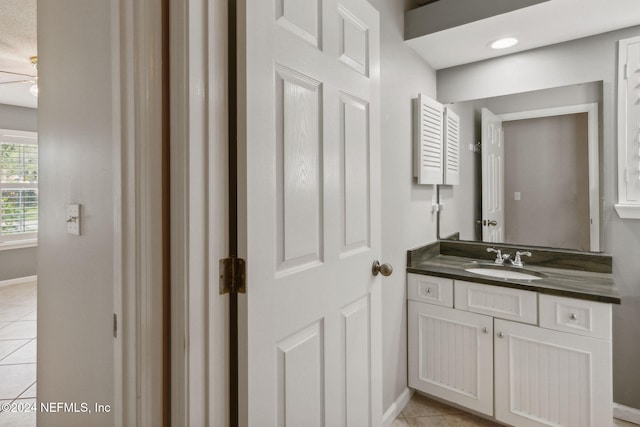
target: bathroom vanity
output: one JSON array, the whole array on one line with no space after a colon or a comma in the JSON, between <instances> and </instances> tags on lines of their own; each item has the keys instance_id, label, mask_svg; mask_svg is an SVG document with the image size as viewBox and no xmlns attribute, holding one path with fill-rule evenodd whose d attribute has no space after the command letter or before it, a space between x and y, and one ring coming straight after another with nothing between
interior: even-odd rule
<instances>
[{"instance_id":1,"label":"bathroom vanity","mask_svg":"<svg viewBox=\"0 0 640 427\"><path fill-rule=\"evenodd\" d=\"M611 276L611 257L599 254L505 245L498 245L506 253L526 249L533 253L526 261L526 270L495 263L495 255L485 252L493 245L473 242L438 242L408 253L407 284L408 312L408 379L410 387L494 418L500 422L518 427L543 426L610 427L612 420L612 390L611 317L612 305L621 302ZM503 270L528 271L535 276L526 280L478 274L481 268L490 268L500 274Z\"/></svg>"}]
</instances>

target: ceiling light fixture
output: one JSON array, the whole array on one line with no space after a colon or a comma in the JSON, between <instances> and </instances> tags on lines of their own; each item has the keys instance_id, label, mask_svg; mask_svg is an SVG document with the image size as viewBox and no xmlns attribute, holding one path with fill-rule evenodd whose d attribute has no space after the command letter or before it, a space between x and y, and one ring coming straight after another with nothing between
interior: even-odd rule
<instances>
[{"instance_id":1,"label":"ceiling light fixture","mask_svg":"<svg viewBox=\"0 0 640 427\"><path fill-rule=\"evenodd\" d=\"M503 49L511 47L517 44L519 40L513 37L505 37L507 38L502 38L491 42L490 47L494 49Z\"/></svg>"},{"instance_id":2,"label":"ceiling light fixture","mask_svg":"<svg viewBox=\"0 0 640 427\"><path fill-rule=\"evenodd\" d=\"M29 90L32 95L36 97L38 97L39 89L37 82L37 76L36 79L35 84L31 86ZM35 68L37 73L38 57L33 55L30 59L31 65Z\"/></svg>"}]
</instances>

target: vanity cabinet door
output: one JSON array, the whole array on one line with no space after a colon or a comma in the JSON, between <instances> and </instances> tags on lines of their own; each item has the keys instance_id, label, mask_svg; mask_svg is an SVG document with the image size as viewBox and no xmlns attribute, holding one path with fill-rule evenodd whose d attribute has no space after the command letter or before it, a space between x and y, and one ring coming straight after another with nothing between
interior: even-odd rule
<instances>
[{"instance_id":1,"label":"vanity cabinet door","mask_svg":"<svg viewBox=\"0 0 640 427\"><path fill-rule=\"evenodd\" d=\"M488 316L410 300L408 304L409 386L420 391L442 398L488 415L493 415L493 319Z\"/></svg>"},{"instance_id":2,"label":"vanity cabinet door","mask_svg":"<svg viewBox=\"0 0 640 427\"><path fill-rule=\"evenodd\" d=\"M599 427L612 426L611 351L610 342L563 332L553 331L519 323L495 319L495 416L497 420L520 427L556 426L579 427Z\"/></svg>"}]
</instances>

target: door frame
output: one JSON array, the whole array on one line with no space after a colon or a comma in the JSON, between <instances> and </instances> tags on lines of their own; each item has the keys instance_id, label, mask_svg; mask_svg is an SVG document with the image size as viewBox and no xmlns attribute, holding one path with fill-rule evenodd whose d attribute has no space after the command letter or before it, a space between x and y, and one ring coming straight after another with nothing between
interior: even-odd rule
<instances>
[{"instance_id":1,"label":"door frame","mask_svg":"<svg viewBox=\"0 0 640 427\"><path fill-rule=\"evenodd\" d=\"M501 114L496 114L503 122L508 121L547 117L581 113L587 113L588 117L588 158L589 180L589 209L591 221L590 228L590 251L597 252L601 251L600 238L601 231L600 223L599 154L598 103L588 103L556 107Z\"/></svg>"},{"instance_id":2,"label":"door frame","mask_svg":"<svg viewBox=\"0 0 640 427\"><path fill-rule=\"evenodd\" d=\"M166 141L166 131L163 127L163 114L166 110L163 88L163 12L164 0L111 0L112 113L113 133L114 195L114 357L114 425L119 426L163 425L167 418L164 412L163 395L167 382L163 375L163 314L163 291L167 284L166 273L163 269L163 250L168 243L163 235L163 145Z\"/></svg>"},{"instance_id":3,"label":"door frame","mask_svg":"<svg viewBox=\"0 0 640 427\"><path fill-rule=\"evenodd\" d=\"M228 93L227 48L227 0L170 0L170 80L171 124L170 138L171 256L171 425L230 425L229 402L229 295L220 295L218 291L218 260L228 255L229 235Z\"/></svg>"}]
</instances>

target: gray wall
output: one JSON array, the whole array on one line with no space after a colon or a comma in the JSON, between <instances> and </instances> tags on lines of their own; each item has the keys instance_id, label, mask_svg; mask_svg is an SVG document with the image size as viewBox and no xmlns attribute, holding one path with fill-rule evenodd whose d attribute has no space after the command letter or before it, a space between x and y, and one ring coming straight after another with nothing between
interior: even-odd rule
<instances>
[{"instance_id":1,"label":"gray wall","mask_svg":"<svg viewBox=\"0 0 640 427\"><path fill-rule=\"evenodd\" d=\"M411 49L403 41L403 15L410 2L379 0L369 0L380 11L381 35L381 110L382 204L382 261L390 263L394 268L393 275L382 279L383 373L383 410L387 410L391 405L407 388L407 365L405 271L407 249L436 240L436 216L431 214L432 187L416 185L412 175L412 100L420 92L435 98L435 72Z\"/></svg>"},{"instance_id":2,"label":"gray wall","mask_svg":"<svg viewBox=\"0 0 640 427\"><path fill-rule=\"evenodd\" d=\"M114 155L114 133L112 83L111 19L113 15L111 2L96 0L38 0L38 38L40 95L38 113L40 168L40 223L38 253L38 296L37 389L39 402L83 402L113 405L114 393L114 351L113 324L114 300L114 172L112 162ZM37 412L38 426L114 426L117 407L110 412L99 414ZM66 233L66 207L68 203L81 203L82 227L80 237Z\"/></svg>"},{"instance_id":3,"label":"gray wall","mask_svg":"<svg viewBox=\"0 0 640 427\"><path fill-rule=\"evenodd\" d=\"M613 276L622 297L622 304L613 307L613 336L614 400L618 403L635 408L640 408L640 372L637 368L637 363L640 358L640 264L637 260L640 249L640 220L621 220L612 208L617 196L615 91L617 62L617 40L640 35L640 26L626 29L480 62L438 71L437 76L439 101L444 102L462 101L600 80L603 80L602 127L602 159L603 170L602 183L604 238L603 250L613 256Z\"/></svg>"},{"instance_id":4,"label":"gray wall","mask_svg":"<svg viewBox=\"0 0 640 427\"><path fill-rule=\"evenodd\" d=\"M564 115L503 122L504 133L505 161L504 174L505 243L558 247L590 251L589 185L587 113ZM516 201L515 192L520 193L520 199Z\"/></svg>"},{"instance_id":5,"label":"gray wall","mask_svg":"<svg viewBox=\"0 0 640 427\"><path fill-rule=\"evenodd\" d=\"M8 250L0 250L0 281L29 276L36 275L36 247ZM37 131L37 110L29 108L0 104L0 128L27 131Z\"/></svg>"}]
</instances>

